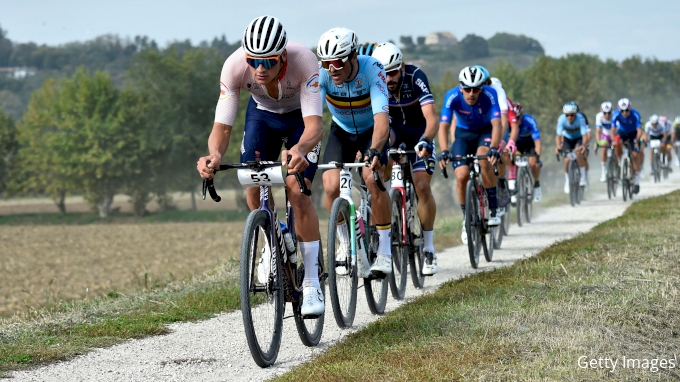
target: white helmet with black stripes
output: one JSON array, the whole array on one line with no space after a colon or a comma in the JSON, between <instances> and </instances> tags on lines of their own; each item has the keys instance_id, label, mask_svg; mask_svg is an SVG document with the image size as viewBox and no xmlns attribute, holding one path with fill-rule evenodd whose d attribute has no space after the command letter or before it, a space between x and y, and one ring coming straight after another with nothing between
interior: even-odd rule
<instances>
[{"instance_id":1,"label":"white helmet with black stripes","mask_svg":"<svg viewBox=\"0 0 680 382\"><path fill-rule=\"evenodd\" d=\"M389 42L385 42L377 46L372 56L380 61L384 67L385 71L388 72L400 68L403 61L403 55L400 49L394 44Z\"/></svg>"},{"instance_id":2,"label":"white helmet with black stripes","mask_svg":"<svg viewBox=\"0 0 680 382\"><path fill-rule=\"evenodd\" d=\"M358 47L358 40L356 34L351 30L346 28L338 27L337 28L333 28L326 32L320 37L317 48L317 54L321 60L330 60L342 58L349 56Z\"/></svg>"},{"instance_id":3,"label":"white helmet with black stripes","mask_svg":"<svg viewBox=\"0 0 680 382\"><path fill-rule=\"evenodd\" d=\"M482 70L475 66L469 66L462 69L459 75L459 82L463 88L474 88L481 87L486 79Z\"/></svg>"},{"instance_id":4,"label":"white helmet with black stripes","mask_svg":"<svg viewBox=\"0 0 680 382\"><path fill-rule=\"evenodd\" d=\"M256 57L267 57L279 55L284 51L287 43L287 37L286 32L279 20L275 17L271 16L260 16L249 23L244 32L242 42L242 47L247 54Z\"/></svg>"}]
</instances>

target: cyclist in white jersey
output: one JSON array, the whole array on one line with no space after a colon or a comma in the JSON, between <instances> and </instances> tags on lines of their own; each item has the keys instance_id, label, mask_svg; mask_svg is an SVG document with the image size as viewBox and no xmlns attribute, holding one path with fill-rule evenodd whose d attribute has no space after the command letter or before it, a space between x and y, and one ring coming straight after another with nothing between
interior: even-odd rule
<instances>
[{"instance_id":1,"label":"cyclist in white jersey","mask_svg":"<svg viewBox=\"0 0 680 382\"><path fill-rule=\"evenodd\" d=\"M596 116L596 141L601 145L612 144L614 134L611 133L612 123L611 119L612 107L611 102L603 102L601 105L600 111ZM600 156L601 164L601 173L600 182L605 182L607 175L606 161L607 157L607 148L601 150Z\"/></svg>"},{"instance_id":2,"label":"cyclist in white jersey","mask_svg":"<svg viewBox=\"0 0 680 382\"><path fill-rule=\"evenodd\" d=\"M220 95L217 103L214 126L208 141L210 155L199 158L197 168L202 178L212 178L214 168L219 168L222 158L228 147L231 133L238 109L241 88L251 93L241 147L241 161L257 160L261 161L276 160L280 153L289 173L303 172L310 188L316 169L323 132L322 117L322 103L319 94L318 62L315 55L304 45L288 42L285 30L277 18L270 16L262 16L253 20L247 27L244 33L241 47L228 57L224 64L220 79ZM302 315L311 317L320 315L324 310L324 302L318 278L319 221L310 197L303 195L300 191L295 178L291 176L286 179L289 199L295 215L296 231L305 268L303 295ZM247 202L251 209L259 208L259 187L247 188ZM266 267L265 260L258 267ZM285 150L281 151L281 145L285 143Z\"/></svg>"},{"instance_id":3,"label":"cyclist in white jersey","mask_svg":"<svg viewBox=\"0 0 680 382\"><path fill-rule=\"evenodd\" d=\"M669 132L666 125L666 121L662 121L660 117L655 114L649 117L649 121L645 125L644 131L648 138L649 146L649 152L650 160L653 159L653 154L654 150L652 146L658 145L659 151L663 154L667 153L666 152L665 142L667 137L669 136ZM651 142L656 141L655 144Z\"/></svg>"},{"instance_id":4,"label":"cyclist in white jersey","mask_svg":"<svg viewBox=\"0 0 680 382\"><path fill-rule=\"evenodd\" d=\"M674 132L673 125L670 119L666 116L659 116L659 123L665 123L667 135L662 144L664 147L665 152L668 158L669 165L673 160L672 153L672 145L674 138ZM668 171L672 172L672 168L669 167Z\"/></svg>"}]
</instances>

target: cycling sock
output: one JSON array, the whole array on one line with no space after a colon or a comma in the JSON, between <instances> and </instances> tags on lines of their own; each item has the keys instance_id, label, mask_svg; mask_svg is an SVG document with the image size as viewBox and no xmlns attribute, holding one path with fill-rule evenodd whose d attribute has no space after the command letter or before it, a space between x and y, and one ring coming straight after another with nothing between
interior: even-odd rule
<instances>
[{"instance_id":1,"label":"cycling sock","mask_svg":"<svg viewBox=\"0 0 680 382\"><path fill-rule=\"evenodd\" d=\"M494 211L497 207L497 198L496 187L492 187L490 188L486 188L485 190L487 194L489 201L489 208Z\"/></svg>"},{"instance_id":2,"label":"cycling sock","mask_svg":"<svg viewBox=\"0 0 680 382\"><path fill-rule=\"evenodd\" d=\"M312 286L316 288L320 288L320 284L318 276L318 253L320 240L309 242L299 242L300 249L305 267L305 273L303 283L303 287L307 287Z\"/></svg>"},{"instance_id":3,"label":"cycling sock","mask_svg":"<svg viewBox=\"0 0 680 382\"><path fill-rule=\"evenodd\" d=\"M498 180L498 185L499 187L503 187L507 188L506 182L506 178L504 176L503 178L499 177Z\"/></svg>"},{"instance_id":4,"label":"cycling sock","mask_svg":"<svg viewBox=\"0 0 680 382\"><path fill-rule=\"evenodd\" d=\"M538 188L540 187L540 183L537 179L534 184L534 188Z\"/></svg>"},{"instance_id":5,"label":"cycling sock","mask_svg":"<svg viewBox=\"0 0 680 382\"><path fill-rule=\"evenodd\" d=\"M639 185L640 181L640 177L639 174L635 174L634 179L634 183L635 185Z\"/></svg>"},{"instance_id":6,"label":"cycling sock","mask_svg":"<svg viewBox=\"0 0 680 382\"><path fill-rule=\"evenodd\" d=\"M464 217L465 215L465 204L461 204L460 207L461 205L461 210L462 210Z\"/></svg>"},{"instance_id":7,"label":"cycling sock","mask_svg":"<svg viewBox=\"0 0 680 382\"><path fill-rule=\"evenodd\" d=\"M349 237L347 223L343 218L343 221L338 223L336 229L341 241L345 243L349 243Z\"/></svg>"},{"instance_id":8,"label":"cycling sock","mask_svg":"<svg viewBox=\"0 0 680 382\"><path fill-rule=\"evenodd\" d=\"M582 178L586 178L586 168L584 167L580 167L580 171L581 175Z\"/></svg>"},{"instance_id":9,"label":"cycling sock","mask_svg":"<svg viewBox=\"0 0 680 382\"><path fill-rule=\"evenodd\" d=\"M569 177L568 173L565 173L565 182L568 183L569 183Z\"/></svg>"},{"instance_id":10,"label":"cycling sock","mask_svg":"<svg viewBox=\"0 0 680 382\"><path fill-rule=\"evenodd\" d=\"M428 230L423 230L424 240L425 245L424 246L423 251L425 252L429 252L434 253L433 236L434 231L432 230L426 231Z\"/></svg>"},{"instance_id":11,"label":"cycling sock","mask_svg":"<svg viewBox=\"0 0 680 382\"><path fill-rule=\"evenodd\" d=\"M376 224L377 231L379 236L379 244L378 248L377 253L380 254L391 256L391 245L390 238L391 226L391 222L386 224Z\"/></svg>"}]
</instances>

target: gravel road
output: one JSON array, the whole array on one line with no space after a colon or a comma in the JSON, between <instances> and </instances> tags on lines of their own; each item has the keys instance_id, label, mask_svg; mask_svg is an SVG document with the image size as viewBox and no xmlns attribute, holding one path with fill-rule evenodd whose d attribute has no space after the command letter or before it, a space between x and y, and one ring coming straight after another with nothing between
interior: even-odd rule
<instances>
[{"instance_id":1,"label":"gravel road","mask_svg":"<svg viewBox=\"0 0 680 382\"><path fill-rule=\"evenodd\" d=\"M170 325L171 334L130 341L107 349L98 349L72 360L12 374L17 381L225 381L259 381L281 374L300 364L379 317L369 314L363 292L359 290L354 327L348 330L339 330L333 319L331 305L327 303L327 316L322 340L318 348L306 348L299 340L293 320L286 320L281 348L276 365L267 369L260 369L251 358L243 331L240 311L219 315L212 319L195 323L182 323ZM503 240L503 248L494 252L494 262L488 263L481 256L479 271L509 265L516 261L533 255L550 244L589 230L598 223L621 215L630 202L624 203L620 196L611 202L601 195L593 196L577 207L561 206L544 209L530 224L523 227L511 226L510 235ZM438 254L439 273L427 279L424 290L414 290L409 282L406 299L434 291L438 286L448 280L463 277L474 272L470 266L466 247L457 246ZM664 194L680 188L680 173L677 169L668 180L658 185L644 181L637 199ZM387 310L392 310L401 305L389 296Z\"/></svg>"}]
</instances>

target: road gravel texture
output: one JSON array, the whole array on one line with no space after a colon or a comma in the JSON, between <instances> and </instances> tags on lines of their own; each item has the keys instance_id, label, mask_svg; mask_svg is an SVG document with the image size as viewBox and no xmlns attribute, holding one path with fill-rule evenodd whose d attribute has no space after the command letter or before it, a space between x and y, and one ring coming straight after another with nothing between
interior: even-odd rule
<instances>
[{"instance_id":1,"label":"road gravel texture","mask_svg":"<svg viewBox=\"0 0 680 382\"><path fill-rule=\"evenodd\" d=\"M13 373L15 381L240 381L260 381L279 375L306 361L379 317L371 314L366 304L363 291L359 291L354 326L350 329L342 330L337 327L332 315L332 308L327 301L325 326L321 342L317 348L306 348L300 341L292 319L285 320L283 339L276 365L263 370L253 362L246 343L240 311L219 315L212 319L193 323L178 323L170 326L171 334L130 341L105 349L99 349L65 362ZM518 260L531 256L553 243L587 231L600 222L620 216L631 202L622 202L620 194L615 200L607 200L605 195L592 195L575 208L567 205L548 208L535 216L531 224L521 227L511 226L510 235L504 238L501 250L494 251L494 262L488 263L480 255L480 268L476 271L470 267L466 246L450 248L438 254L439 274L426 279L424 290L415 290L409 281L407 300L423 293L431 293L440 285L449 280L511 264ZM676 171L665 181L659 184L643 181L638 199L665 194L680 188L680 171ZM401 304L389 296L386 310L391 311Z\"/></svg>"}]
</instances>

